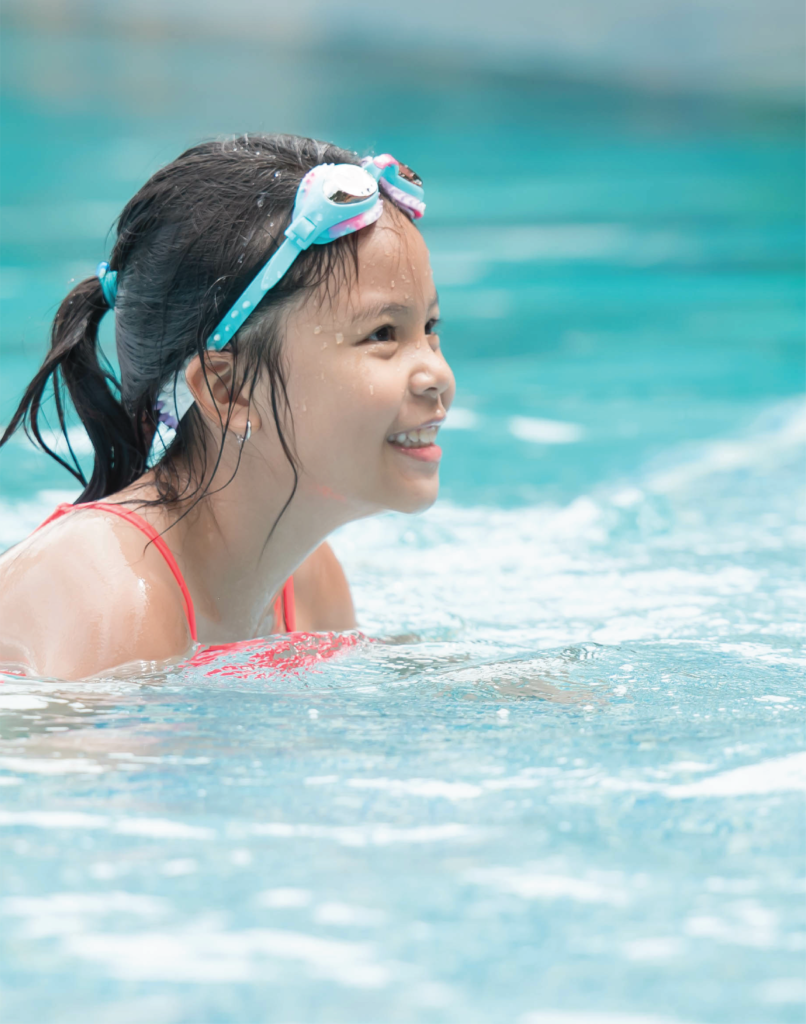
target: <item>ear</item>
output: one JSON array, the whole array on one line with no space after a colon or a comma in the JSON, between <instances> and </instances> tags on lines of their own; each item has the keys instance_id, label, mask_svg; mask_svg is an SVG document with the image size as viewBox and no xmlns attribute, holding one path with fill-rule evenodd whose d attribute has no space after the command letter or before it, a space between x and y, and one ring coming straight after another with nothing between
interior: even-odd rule
<instances>
[{"instance_id":1,"label":"ear","mask_svg":"<svg viewBox=\"0 0 806 1024\"><path fill-rule=\"evenodd\" d=\"M226 424L229 416L228 430L242 437L247 431L247 421L251 426L252 435L260 429L261 420L254 403L250 404L248 386L242 385L239 392L233 396L233 388L236 384L234 370L233 353L209 351L205 353L204 364L198 355L191 360L185 372L185 379L200 411L214 430L220 430L222 424Z\"/></svg>"}]
</instances>

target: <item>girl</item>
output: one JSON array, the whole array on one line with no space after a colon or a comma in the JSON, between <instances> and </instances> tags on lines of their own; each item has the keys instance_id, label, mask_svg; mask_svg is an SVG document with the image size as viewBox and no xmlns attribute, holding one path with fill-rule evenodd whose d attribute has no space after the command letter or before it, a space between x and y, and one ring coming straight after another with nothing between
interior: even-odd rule
<instances>
[{"instance_id":1,"label":"girl","mask_svg":"<svg viewBox=\"0 0 806 1024\"><path fill-rule=\"evenodd\" d=\"M160 662L186 655L194 641L222 644L288 630L342 630L355 626L351 592L325 537L341 524L389 509L414 513L431 505L437 496L440 450L434 441L454 395L454 378L439 348L437 300L426 247L414 223L424 212L422 184L414 173L388 155L359 161L355 154L309 139L271 134L198 145L155 174L122 211L110 260L68 294L55 317L50 351L0 441L3 445L21 425L85 486L75 506L61 506L37 531L0 558L0 665L31 674L77 679L135 662ZM48 382L54 386L56 412L65 435L64 387L94 446L94 468L87 482L76 459L61 459L43 441L39 421ZM114 307L119 385L100 355L96 337L101 318Z\"/></svg>"}]
</instances>

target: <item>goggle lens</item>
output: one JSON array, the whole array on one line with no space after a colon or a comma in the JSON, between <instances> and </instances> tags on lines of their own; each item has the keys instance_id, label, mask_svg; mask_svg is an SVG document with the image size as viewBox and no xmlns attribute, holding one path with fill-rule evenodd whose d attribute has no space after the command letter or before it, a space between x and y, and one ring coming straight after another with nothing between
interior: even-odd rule
<instances>
[{"instance_id":1,"label":"goggle lens","mask_svg":"<svg viewBox=\"0 0 806 1024\"><path fill-rule=\"evenodd\" d=\"M348 205L365 201L378 192L378 186L374 179L361 167L349 165L338 165L334 170L333 174L328 177L323 185L323 193L326 199L338 205Z\"/></svg>"},{"instance_id":2,"label":"goggle lens","mask_svg":"<svg viewBox=\"0 0 806 1024\"><path fill-rule=\"evenodd\" d=\"M422 179L413 170L403 163L398 163L398 173L403 179L419 187L423 187Z\"/></svg>"}]
</instances>

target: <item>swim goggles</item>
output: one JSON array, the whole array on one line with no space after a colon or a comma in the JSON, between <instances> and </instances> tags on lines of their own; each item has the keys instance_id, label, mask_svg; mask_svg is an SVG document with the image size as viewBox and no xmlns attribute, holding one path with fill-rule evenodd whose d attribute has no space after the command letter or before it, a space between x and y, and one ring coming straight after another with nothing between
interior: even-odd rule
<instances>
[{"instance_id":1,"label":"swim goggles","mask_svg":"<svg viewBox=\"0 0 806 1024\"><path fill-rule=\"evenodd\" d=\"M420 219L425 212L424 193L421 180L415 172L388 154L364 158L360 164L324 164L316 166L304 176L297 190L291 221L284 233L285 239L260 270L221 320L208 339L207 347L219 351L230 342L268 291L277 285L300 254L314 244L325 244L369 225L381 217L383 206L381 191L414 220ZM155 404L158 425L149 462L150 466L157 462L174 438L179 422L195 402L181 370L161 392Z\"/></svg>"}]
</instances>

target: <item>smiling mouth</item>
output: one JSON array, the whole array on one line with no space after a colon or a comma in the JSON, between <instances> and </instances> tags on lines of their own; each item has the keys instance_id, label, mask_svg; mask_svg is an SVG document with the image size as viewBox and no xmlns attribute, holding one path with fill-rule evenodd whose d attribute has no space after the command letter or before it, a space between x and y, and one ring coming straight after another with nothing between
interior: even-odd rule
<instances>
[{"instance_id":1,"label":"smiling mouth","mask_svg":"<svg viewBox=\"0 0 806 1024\"><path fill-rule=\"evenodd\" d=\"M408 431L389 435L387 439L390 444L406 449L425 448L433 446L439 429L439 426L430 426Z\"/></svg>"}]
</instances>

